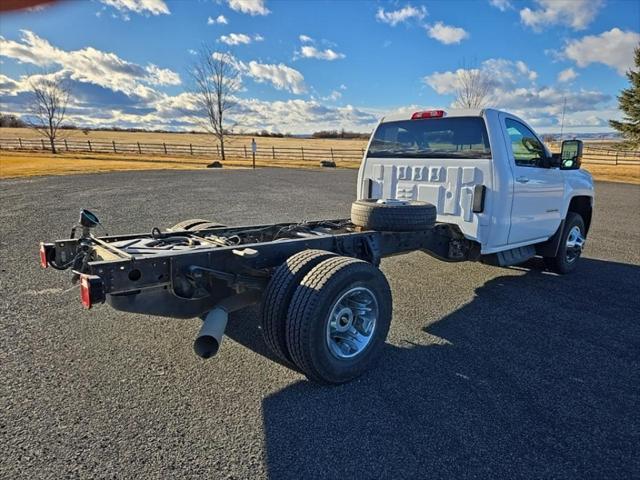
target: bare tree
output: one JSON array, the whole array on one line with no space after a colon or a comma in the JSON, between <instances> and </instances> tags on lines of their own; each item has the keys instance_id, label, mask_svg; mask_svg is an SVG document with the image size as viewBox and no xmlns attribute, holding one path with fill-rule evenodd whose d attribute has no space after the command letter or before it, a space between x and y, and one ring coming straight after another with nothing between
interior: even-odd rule
<instances>
[{"instance_id":1,"label":"bare tree","mask_svg":"<svg viewBox=\"0 0 640 480\"><path fill-rule=\"evenodd\" d=\"M486 72L479 68L463 68L458 71L458 84L456 90L456 98L454 104L457 108L465 108L469 109L476 108L483 108L488 104L490 97L492 88L492 84Z\"/></svg>"},{"instance_id":2,"label":"bare tree","mask_svg":"<svg viewBox=\"0 0 640 480\"><path fill-rule=\"evenodd\" d=\"M221 159L225 160L224 142L226 133L225 128L225 121L226 113L236 105L235 95L241 87L240 72L236 61L230 53L215 52L210 46L202 46L197 61L193 64L190 72L193 83L193 89L192 93L195 97L196 109L202 120L202 125L207 131L215 136L220 145Z\"/></svg>"},{"instance_id":3,"label":"bare tree","mask_svg":"<svg viewBox=\"0 0 640 480\"><path fill-rule=\"evenodd\" d=\"M65 117L70 94L68 86L64 80L44 75L31 80L30 84L30 88L33 95L33 102L31 106L31 111L27 122L29 126L48 138L52 153L56 153L55 141L62 123Z\"/></svg>"}]
</instances>

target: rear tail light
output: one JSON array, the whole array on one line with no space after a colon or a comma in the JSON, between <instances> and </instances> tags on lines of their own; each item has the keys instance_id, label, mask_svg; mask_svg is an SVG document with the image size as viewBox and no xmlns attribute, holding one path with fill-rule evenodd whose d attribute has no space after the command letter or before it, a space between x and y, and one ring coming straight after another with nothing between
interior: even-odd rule
<instances>
[{"instance_id":1,"label":"rear tail light","mask_svg":"<svg viewBox=\"0 0 640 480\"><path fill-rule=\"evenodd\" d=\"M40 243L39 256L41 268L48 268L47 250L44 243Z\"/></svg>"},{"instance_id":2,"label":"rear tail light","mask_svg":"<svg viewBox=\"0 0 640 480\"><path fill-rule=\"evenodd\" d=\"M104 284L99 276L82 274L80 276L80 287L81 301L84 308L89 309L94 305L99 303L103 303L105 300Z\"/></svg>"},{"instance_id":3,"label":"rear tail light","mask_svg":"<svg viewBox=\"0 0 640 480\"><path fill-rule=\"evenodd\" d=\"M431 110L427 111L415 112L410 119L414 120L418 119L439 118L444 117L445 113L443 110Z\"/></svg>"}]
</instances>

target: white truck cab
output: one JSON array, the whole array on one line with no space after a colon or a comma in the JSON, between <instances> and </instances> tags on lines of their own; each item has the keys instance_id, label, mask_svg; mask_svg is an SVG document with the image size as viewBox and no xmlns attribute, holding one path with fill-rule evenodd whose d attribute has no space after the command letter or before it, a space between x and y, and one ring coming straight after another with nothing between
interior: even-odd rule
<instances>
[{"instance_id":1,"label":"white truck cab","mask_svg":"<svg viewBox=\"0 0 640 480\"><path fill-rule=\"evenodd\" d=\"M475 110L433 110L382 117L371 137L359 171L357 191L358 198L369 198L425 201L437 207L437 221L456 225L464 236L479 243L482 254L502 265L519 263L536 254L546 257L555 270L565 273L573 269L581 251L591 222L594 193L592 176L580 167L582 143L576 140L564 141L561 155L552 155L534 131L525 121L510 113L493 109Z\"/></svg>"}]
</instances>

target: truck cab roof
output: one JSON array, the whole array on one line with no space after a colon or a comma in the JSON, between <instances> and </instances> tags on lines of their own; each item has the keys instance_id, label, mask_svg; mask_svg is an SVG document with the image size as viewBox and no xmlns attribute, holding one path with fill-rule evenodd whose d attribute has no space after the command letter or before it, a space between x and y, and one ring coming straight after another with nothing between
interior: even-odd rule
<instances>
[{"instance_id":1,"label":"truck cab roof","mask_svg":"<svg viewBox=\"0 0 640 480\"><path fill-rule=\"evenodd\" d=\"M499 110L490 108L480 109L450 109L442 108L432 109L434 108L426 109L415 108L417 110L409 112L405 111L400 113L389 114L382 118L380 123L395 121L411 120L412 116L415 112L444 111L444 117L482 117L486 111L491 111L500 112Z\"/></svg>"}]
</instances>

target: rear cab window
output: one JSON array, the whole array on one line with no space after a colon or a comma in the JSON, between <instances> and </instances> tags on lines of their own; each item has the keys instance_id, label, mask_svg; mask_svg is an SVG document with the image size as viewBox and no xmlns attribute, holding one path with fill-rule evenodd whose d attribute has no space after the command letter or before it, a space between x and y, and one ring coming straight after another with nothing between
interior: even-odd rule
<instances>
[{"instance_id":1,"label":"rear cab window","mask_svg":"<svg viewBox=\"0 0 640 480\"><path fill-rule=\"evenodd\" d=\"M451 158L488 159L492 157L484 119L480 117L445 117L424 119L384 122L379 125L371 141L368 152L368 157L419 158Z\"/></svg>"}]
</instances>

